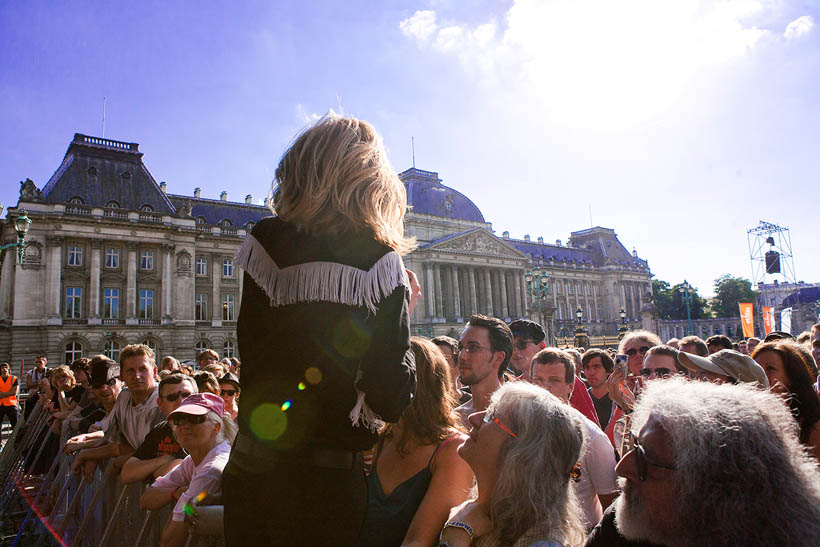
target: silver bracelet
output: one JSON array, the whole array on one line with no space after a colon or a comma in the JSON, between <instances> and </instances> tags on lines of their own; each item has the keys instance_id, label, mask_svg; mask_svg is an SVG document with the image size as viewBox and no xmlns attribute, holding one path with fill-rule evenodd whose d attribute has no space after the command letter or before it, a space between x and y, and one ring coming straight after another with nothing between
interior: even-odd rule
<instances>
[{"instance_id":1,"label":"silver bracelet","mask_svg":"<svg viewBox=\"0 0 820 547\"><path fill-rule=\"evenodd\" d=\"M439 544L443 543L442 542L442 538L444 531L448 528L456 528L462 530L467 533L471 543L474 537L474 533L471 527L467 524L463 522L459 521L447 521L444 525L441 531L439 539Z\"/></svg>"}]
</instances>

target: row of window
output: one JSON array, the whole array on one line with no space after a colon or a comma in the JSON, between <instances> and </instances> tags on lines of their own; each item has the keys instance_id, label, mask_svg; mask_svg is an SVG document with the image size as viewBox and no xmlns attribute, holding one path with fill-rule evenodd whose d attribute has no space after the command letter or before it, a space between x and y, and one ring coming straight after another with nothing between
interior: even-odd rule
<instances>
[{"instance_id":1,"label":"row of window","mask_svg":"<svg viewBox=\"0 0 820 547\"><path fill-rule=\"evenodd\" d=\"M79 267L83 265L83 247L78 245L68 245L67 262L68 266ZM108 269L118 269L120 266L120 248L105 248L105 260L104 267ZM154 251L149 249L141 249L139 267L142 270L154 270ZM199 256L196 260L196 276L207 276L208 268L208 259ZM234 277L234 264L232 259L227 258L222 261L222 277Z\"/></svg>"},{"instance_id":2,"label":"row of window","mask_svg":"<svg viewBox=\"0 0 820 547\"><path fill-rule=\"evenodd\" d=\"M600 289L596 289L588 283L583 283L583 287L581 282L563 281L559 279L554 281L556 293L562 293L563 285L566 285L567 294L576 294L583 295L581 294L592 295L594 291L600 295Z\"/></svg>"},{"instance_id":3,"label":"row of window","mask_svg":"<svg viewBox=\"0 0 820 547\"><path fill-rule=\"evenodd\" d=\"M82 319L83 287L66 287L65 312L65 319ZM120 315L120 288L103 288L103 319L118 319ZM138 294L138 319L153 319L155 301L153 289L139 289ZM235 294L223 294L222 299L222 321L235 321ZM195 320L208 320L208 294L198 293L195 296Z\"/></svg>"},{"instance_id":4,"label":"row of window","mask_svg":"<svg viewBox=\"0 0 820 547\"><path fill-rule=\"evenodd\" d=\"M66 344L64 350L65 363L68 364L84 356L84 347L82 342L76 341L71 341ZM107 357L113 360L118 361L123 344L115 339L107 339L104 345L103 354ZM226 340L223 345L222 357L236 357L236 342L231 340ZM155 342L151 339L145 339L141 343L150 347L156 356L158 356L158 348ZM196 343L195 348L197 352L207 349L211 346L205 341L201 340Z\"/></svg>"}]
</instances>

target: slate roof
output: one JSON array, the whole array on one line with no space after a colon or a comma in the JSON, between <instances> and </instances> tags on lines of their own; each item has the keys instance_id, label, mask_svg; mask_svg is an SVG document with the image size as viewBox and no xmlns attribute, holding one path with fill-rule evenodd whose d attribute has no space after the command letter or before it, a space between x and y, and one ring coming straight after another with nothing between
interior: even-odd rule
<instances>
[{"instance_id":1,"label":"slate roof","mask_svg":"<svg viewBox=\"0 0 820 547\"><path fill-rule=\"evenodd\" d=\"M521 240L511 239L507 241L518 250L536 261L541 260L546 261L553 260L557 262L564 261L591 264L593 263L593 257L591 252L587 250L534 242L529 242Z\"/></svg>"},{"instance_id":2,"label":"slate roof","mask_svg":"<svg viewBox=\"0 0 820 547\"><path fill-rule=\"evenodd\" d=\"M616 236L614 230L599 226L571 233L570 244L571 248L588 250L591 254L592 262L597 265L617 264L618 265L648 268L648 262L635 256L626 249Z\"/></svg>"},{"instance_id":3,"label":"slate roof","mask_svg":"<svg viewBox=\"0 0 820 547\"><path fill-rule=\"evenodd\" d=\"M202 217L207 225L219 225L224 220L228 219L233 227L243 227L251 222L255 223L264 218L272 215L270 210L264 206L210 199L196 198L189 196L168 194L168 196L175 207L179 209L188 201L192 206L191 215L194 219Z\"/></svg>"},{"instance_id":4,"label":"slate roof","mask_svg":"<svg viewBox=\"0 0 820 547\"><path fill-rule=\"evenodd\" d=\"M820 287L814 286L816 287L810 287L802 288L792 293L784 299L782 305L785 307L795 306L801 303L812 303L820 300Z\"/></svg>"},{"instance_id":5,"label":"slate roof","mask_svg":"<svg viewBox=\"0 0 820 547\"><path fill-rule=\"evenodd\" d=\"M68 148L61 164L43 188L45 203L67 203L73 198L80 198L84 205L103 207L113 200L122 209L137 210L148 204L156 213L175 214L176 210L143 163L138 143L128 143L87 136L77 133Z\"/></svg>"},{"instance_id":6,"label":"slate roof","mask_svg":"<svg viewBox=\"0 0 820 547\"><path fill-rule=\"evenodd\" d=\"M411 168L399 174L399 178L405 183L408 203L414 212L436 216L485 223L482 213L472 201L460 192L442 184L437 173Z\"/></svg>"}]
</instances>

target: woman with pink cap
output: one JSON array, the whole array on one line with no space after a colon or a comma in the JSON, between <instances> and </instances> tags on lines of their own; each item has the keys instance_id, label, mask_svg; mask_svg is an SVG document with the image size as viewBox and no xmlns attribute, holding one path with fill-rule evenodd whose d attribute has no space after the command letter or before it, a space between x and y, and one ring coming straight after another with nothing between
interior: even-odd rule
<instances>
[{"instance_id":1,"label":"woman with pink cap","mask_svg":"<svg viewBox=\"0 0 820 547\"><path fill-rule=\"evenodd\" d=\"M143 494L140 501L142 507L148 509L158 509L170 503L174 504L172 514L162 534L162 546L184 546L188 533L188 526L185 520L185 507L196 498L198 504L221 496L222 472L228 460L233 439L236 434L236 426L231 418L224 415L224 403L219 396L209 393L198 393L190 396L175 410L167 416L178 443L189 454L180 464L165 475L157 479Z\"/></svg>"}]
</instances>

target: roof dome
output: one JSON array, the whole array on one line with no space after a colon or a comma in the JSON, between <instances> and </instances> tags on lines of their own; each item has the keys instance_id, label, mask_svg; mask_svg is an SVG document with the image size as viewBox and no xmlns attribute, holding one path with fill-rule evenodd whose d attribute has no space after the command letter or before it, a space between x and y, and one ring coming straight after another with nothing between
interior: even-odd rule
<instances>
[{"instance_id":1,"label":"roof dome","mask_svg":"<svg viewBox=\"0 0 820 547\"><path fill-rule=\"evenodd\" d=\"M484 217L476 205L468 198L461 193L441 183L437 173L411 168L399 174L399 178L404 182L406 188L408 204L412 207L413 212L436 216L482 223L485 223Z\"/></svg>"}]
</instances>

